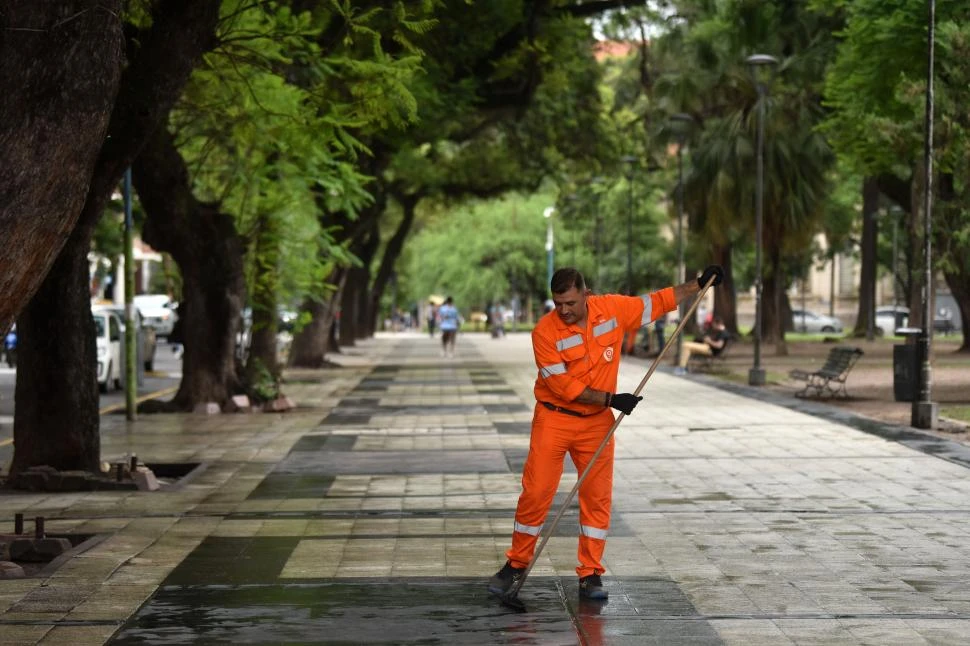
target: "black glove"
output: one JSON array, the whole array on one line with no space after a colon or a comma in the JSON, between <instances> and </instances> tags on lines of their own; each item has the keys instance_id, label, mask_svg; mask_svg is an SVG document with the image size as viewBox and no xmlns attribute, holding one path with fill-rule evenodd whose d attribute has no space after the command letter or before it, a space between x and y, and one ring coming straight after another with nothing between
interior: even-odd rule
<instances>
[{"instance_id":1,"label":"black glove","mask_svg":"<svg viewBox=\"0 0 970 646\"><path fill-rule=\"evenodd\" d=\"M643 397L628 393L616 393L611 395L609 406L622 412L626 415L630 415L639 402L643 399Z\"/></svg>"},{"instance_id":2,"label":"black glove","mask_svg":"<svg viewBox=\"0 0 970 646\"><path fill-rule=\"evenodd\" d=\"M711 285L715 287L721 284L724 273L722 267L718 265L709 265L697 280L701 289L703 289L711 279L713 277L714 281Z\"/></svg>"}]
</instances>

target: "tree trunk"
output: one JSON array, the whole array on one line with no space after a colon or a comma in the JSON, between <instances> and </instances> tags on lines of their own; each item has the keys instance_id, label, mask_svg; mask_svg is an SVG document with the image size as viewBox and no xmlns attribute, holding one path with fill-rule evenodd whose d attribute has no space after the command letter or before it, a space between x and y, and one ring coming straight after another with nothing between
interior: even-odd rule
<instances>
[{"instance_id":1,"label":"tree trunk","mask_svg":"<svg viewBox=\"0 0 970 646\"><path fill-rule=\"evenodd\" d=\"M852 337L865 337L871 341L874 327L875 294L876 282L878 226L877 215L880 192L877 180L873 177L867 177L863 179L862 192L863 201L862 210L863 225L861 247L861 270L857 318Z\"/></svg>"},{"instance_id":2,"label":"tree trunk","mask_svg":"<svg viewBox=\"0 0 970 646\"><path fill-rule=\"evenodd\" d=\"M89 271L86 259L95 225L121 177L159 123L163 121L177 99L201 53L215 42L213 37L220 3L216 0L175 0L155 5L150 27L140 33L133 30L128 43L131 61L123 73L109 126L78 222L58 259L25 310L24 321L43 325L45 342L30 343L19 354L26 365L45 370L76 371L78 381L46 377L27 377L44 380L47 388L17 388L14 462L17 470L45 463L47 450L38 447L61 443L69 449L83 449L65 466L89 470L99 462L98 400L74 395L76 388L88 388L84 379L95 380L96 360L92 349L93 323L90 316ZM38 340L41 334L24 330ZM65 402L71 405L55 405L51 402Z\"/></svg>"},{"instance_id":3,"label":"tree trunk","mask_svg":"<svg viewBox=\"0 0 970 646\"><path fill-rule=\"evenodd\" d=\"M278 320L276 295L279 288L280 232L281 223L279 217L272 214L261 214L255 236L253 252L256 270L252 298L252 340L246 367L247 381L253 386L269 377L275 385L279 382L280 372L277 350ZM263 383L264 389L269 385ZM264 391L263 396L269 395Z\"/></svg>"},{"instance_id":4,"label":"tree trunk","mask_svg":"<svg viewBox=\"0 0 970 646\"><path fill-rule=\"evenodd\" d=\"M339 345L343 347L353 347L357 338L357 325L359 318L357 310L360 301L357 290L362 289L361 285L362 281L366 289L366 271L359 267L353 267L348 270L347 279L340 293L340 326L338 335Z\"/></svg>"},{"instance_id":5,"label":"tree trunk","mask_svg":"<svg viewBox=\"0 0 970 646\"><path fill-rule=\"evenodd\" d=\"M117 0L80 0L55 2L5 2L0 14L0 84L5 89L0 97L0 253L4 268L0 275L0 333L5 333L43 281L79 218L105 136L119 84L123 60L123 35L118 17L122 4ZM37 336L20 325L20 336Z\"/></svg>"},{"instance_id":6,"label":"tree trunk","mask_svg":"<svg viewBox=\"0 0 970 646\"><path fill-rule=\"evenodd\" d=\"M335 269L328 277L327 284L336 285L336 290L319 300L309 298L300 310L311 313L311 320L294 338L289 359L289 365L295 367L317 368L326 365L326 353L331 351L329 343L331 332L335 326L337 306L342 288L346 280L347 272L345 268Z\"/></svg>"},{"instance_id":7,"label":"tree trunk","mask_svg":"<svg viewBox=\"0 0 970 646\"><path fill-rule=\"evenodd\" d=\"M727 245L715 245L712 249L711 259L716 264L720 265L724 271L724 275L721 285L714 290L714 314L723 320L727 330L733 335L738 335L736 290L733 273L731 246Z\"/></svg>"},{"instance_id":8,"label":"tree trunk","mask_svg":"<svg viewBox=\"0 0 970 646\"><path fill-rule=\"evenodd\" d=\"M396 197L403 210L403 217L396 231L385 247L380 266L374 279L369 301L370 315L368 319L371 337L379 326L380 300L392 275L394 266L403 248L405 240L409 234L415 218L416 206L420 198L419 196L408 195Z\"/></svg>"},{"instance_id":9,"label":"tree trunk","mask_svg":"<svg viewBox=\"0 0 970 646\"><path fill-rule=\"evenodd\" d=\"M922 223L922 201L923 189L922 174L917 167L913 174L913 188L911 192L912 205L907 221L909 260L906 270L907 281L909 288L907 295L907 304L909 308L909 314L908 327L923 328L922 286L923 282L922 273L923 264Z\"/></svg>"},{"instance_id":10,"label":"tree trunk","mask_svg":"<svg viewBox=\"0 0 970 646\"><path fill-rule=\"evenodd\" d=\"M17 376L15 394L14 457L10 472L11 479L30 466L48 465L61 470L82 470L97 472L100 464L99 399L96 371L95 335L87 282L77 278L87 275L88 268L89 236L79 233L71 236L39 291L24 310L19 319ZM76 312L71 316L59 315L63 311Z\"/></svg>"},{"instance_id":11,"label":"tree trunk","mask_svg":"<svg viewBox=\"0 0 970 646\"><path fill-rule=\"evenodd\" d=\"M965 265L963 272L957 273L944 272L944 277L948 285L960 311L963 340L958 352L963 353L970 353L970 280Z\"/></svg>"},{"instance_id":12,"label":"tree trunk","mask_svg":"<svg viewBox=\"0 0 970 646\"><path fill-rule=\"evenodd\" d=\"M144 238L155 250L168 252L179 266L183 279L183 290L179 313L184 347L181 384L172 404L173 409L191 411L199 403L214 402L229 410L231 396L242 390L235 363L235 347L246 290L243 265L244 244L236 231L232 217L219 211L215 206L201 203L193 196L187 167L166 127L158 129L133 166L133 181L147 216L143 233Z\"/></svg>"},{"instance_id":13,"label":"tree trunk","mask_svg":"<svg viewBox=\"0 0 970 646\"><path fill-rule=\"evenodd\" d=\"M777 246L773 246L768 254L768 270L765 277L762 298L763 317L762 322L763 343L775 346L777 356L787 356L788 352L787 344L784 337L784 315L783 296L785 284L784 279L781 275L781 255Z\"/></svg>"}]
</instances>

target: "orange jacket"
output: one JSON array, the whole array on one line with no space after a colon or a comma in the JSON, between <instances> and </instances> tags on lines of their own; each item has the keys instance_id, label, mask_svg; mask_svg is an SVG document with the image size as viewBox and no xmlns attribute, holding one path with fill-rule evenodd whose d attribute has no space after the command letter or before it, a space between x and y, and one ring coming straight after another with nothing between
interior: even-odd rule
<instances>
[{"instance_id":1,"label":"orange jacket","mask_svg":"<svg viewBox=\"0 0 970 646\"><path fill-rule=\"evenodd\" d=\"M603 406L573 402L588 387L595 390L615 392L622 343L625 334L645 325L676 308L673 289L669 287L640 297L616 295L592 295L586 298L587 312L586 329L564 323L554 310L542 316L531 334L536 364L539 369L534 391L537 401L546 402L584 414L602 412Z\"/></svg>"}]
</instances>

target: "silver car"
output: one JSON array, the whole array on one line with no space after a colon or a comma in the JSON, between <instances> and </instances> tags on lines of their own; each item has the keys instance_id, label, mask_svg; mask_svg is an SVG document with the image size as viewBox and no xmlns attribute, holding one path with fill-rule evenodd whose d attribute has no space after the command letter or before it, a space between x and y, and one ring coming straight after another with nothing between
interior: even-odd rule
<instances>
[{"instance_id":1,"label":"silver car","mask_svg":"<svg viewBox=\"0 0 970 646\"><path fill-rule=\"evenodd\" d=\"M843 330L843 324L839 319L807 310L792 309L794 331L804 333L841 333Z\"/></svg>"}]
</instances>

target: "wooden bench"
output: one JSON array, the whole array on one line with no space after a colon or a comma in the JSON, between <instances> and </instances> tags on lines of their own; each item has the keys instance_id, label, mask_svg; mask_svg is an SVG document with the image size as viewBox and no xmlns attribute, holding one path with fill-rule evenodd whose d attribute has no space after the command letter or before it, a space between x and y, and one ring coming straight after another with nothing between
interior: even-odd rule
<instances>
[{"instance_id":1,"label":"wooden bench","mask_svg":"<svg viewBox=\"0 0 970 646\"><path fill-rule=\"evenodd\" d=\"M837 346L831 349L823 366L816 371L793 370L788 374L792 379L806 382L805 388L795 393L795 397L806 397L812 394L819 397L827 396L832 397L848 397L845 385L847 377L854 365L864 353L859 347Z\"/></svg>"}]
</instances>

